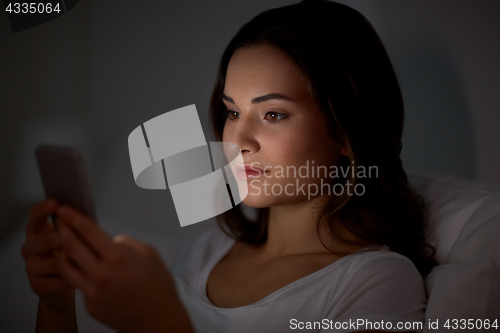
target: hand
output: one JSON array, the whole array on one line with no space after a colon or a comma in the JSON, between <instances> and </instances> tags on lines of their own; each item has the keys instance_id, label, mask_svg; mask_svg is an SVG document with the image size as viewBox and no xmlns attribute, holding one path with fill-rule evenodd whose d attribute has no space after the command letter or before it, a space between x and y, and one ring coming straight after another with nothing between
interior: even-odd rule
<instances>
[{"instance_id":1,"label":"hand","mask_svg":"<svg viewBox=\"0 0 500 333\"><path fill-rule=\"evenodd\" d=\"M173 279L157 251L151 246L124 235L118 236L113 240L92 221L68 206L62 206L57 211L58 230L62 241L62 253L60 257L61 275L75 287L82 290L88 312L98 320L109 326L123 331L142 332L192 332L192 328L185 310L176 292Z\"/></svg>"},{"instance_id":2,"label":"hand","mask_svg":"<svg viewBox=\"0 0 500 333\"><path fill-rule=\"evenodd\" d=\"M26 270L32 290L40 297L41 304L59 312L71 311L74 306L74 289L61 278L59 268L59 261L61 242L57 233L48 219L49 216L55 213L58 207L58 202L54 199L47 199L36 204L31 208L28 224L26 228L26 240L22 247L21 252L26 264Z\"/></svg>"}]
</instances>

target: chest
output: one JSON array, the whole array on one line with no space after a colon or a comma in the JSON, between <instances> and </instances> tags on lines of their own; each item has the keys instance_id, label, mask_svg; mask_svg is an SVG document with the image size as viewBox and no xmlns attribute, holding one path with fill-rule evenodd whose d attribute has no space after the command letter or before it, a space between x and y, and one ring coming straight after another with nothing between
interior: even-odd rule
<instances>
[{"instance_id":1,"label":"chest","mask_svg":"<svg viewBox=\"0 0 500 333\"><path fill-rule=\"evenodd\" d=\"M341 257L333 255L308 255L295 257L285 258L262 264L257 264L250 259L243 257L234 257L223 260L216 265L211 272L208 278L206 289L207 296L214 305L224 308L231 308L245 306L256 302L296 281L309 275L331 264Z\"/></svg>"}]
</instances>

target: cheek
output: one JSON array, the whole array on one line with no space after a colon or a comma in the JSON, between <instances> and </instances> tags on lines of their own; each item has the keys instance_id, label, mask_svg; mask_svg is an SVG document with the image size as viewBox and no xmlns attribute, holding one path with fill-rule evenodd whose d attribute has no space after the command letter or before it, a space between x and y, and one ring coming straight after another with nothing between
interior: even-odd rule
<instances>
[{"instance_id":1,"label":"cheek","mask_svg":"<svg viewBox=\"0 0 500 333\"><path fill-rule=\"evenodd\" d=\"M276 156L284 162L284 164L296 165L300 161L307 158L307 141L302 138L298 136L292 136L287 138L283 138L274 142L273 143L273 150L276 154Z\"/></svg>"},{"instance_id":2,"label":"cheek","mask_svg":"<svg viewBox=\"0 0 500 333\"><path fill-rule=\"evenodd\" d=\"M279 156L293 165L305 164L306 160L324 161L334 153L336 143L329 136L325 136L323 132L316 127L312 126L308 126L307 128L303 128L299 131L291 131L289 135L273 142L273 149Z\"/></svg>"}]
</instances>

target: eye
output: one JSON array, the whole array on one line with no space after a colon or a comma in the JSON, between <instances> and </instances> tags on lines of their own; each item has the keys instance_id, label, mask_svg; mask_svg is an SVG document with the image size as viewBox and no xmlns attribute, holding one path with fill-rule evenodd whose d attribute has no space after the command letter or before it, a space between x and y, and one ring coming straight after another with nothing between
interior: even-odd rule
<instances>
[{"instance_id":1,"label":"eye","mask_svg":"<svg viewBox=\"0 0 500 333\"><path fill-rule=\"evenodd\" d=\"M266 113L265 118L268 121L272 123L276 123L281 121L287 117L285 114L282 114L274 111L270 111ZM237 111L231 110L227 110L225 111L224 112L224 117L225 119L233 121L239 119L240 115Z\"/></svg>"},{"instance_id":2,"label":"eye","mask_svg":"<svg viewBox=\"0 0 500 333\"><path fill-rule=\"evenodd\" d=\"M224 113L224 118L225 118L229 120L235 120L239 118L239 113L233 110L226 110Z\"/></svg>"},{"instance_id":3,"label":"eye","mask_svg":"<svg viewBox=\"0 0 500 333\"><path fill-rule=\"evenodd\" d=\"M268 121L272 123L276 123L280 121L281 121L286 118L286 115L274 111L270 111L266 113L266 119L269 115Z\"/></svg>"}]
</instances>

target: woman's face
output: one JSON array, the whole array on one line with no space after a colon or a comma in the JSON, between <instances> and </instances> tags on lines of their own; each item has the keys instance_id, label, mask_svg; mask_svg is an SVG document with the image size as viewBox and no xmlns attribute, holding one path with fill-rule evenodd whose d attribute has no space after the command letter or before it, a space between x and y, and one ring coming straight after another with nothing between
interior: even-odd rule
<instances>
[{"instance_id":1,"label":"woman's face","mask_svg":"<svg viewBox=\"0 0 500 333\"><path fill-rule=\"evenodd\" d=\"M326 166L326 176L331 172L330 166L337 165L340 153L338 143L328 134L326 121L317 108L301 77L300 71L284 52L271 46L256 46L248 48L238 49L233 55L228 65L223 97L228 113L223 132L223 141L237 144L241 149L245 165L250 165L264 170L264 173L248 179L248 194L243 202L248 206L258 208L274 206L306 200L321 193L321 179L317 177L317 166ZM327 181L324 168L320 172L324 185ZM252 177L252 172L241 171L240 176ZM328 189L324 187L324 194L328 194Z\"/></svg>"}]
</instances>

